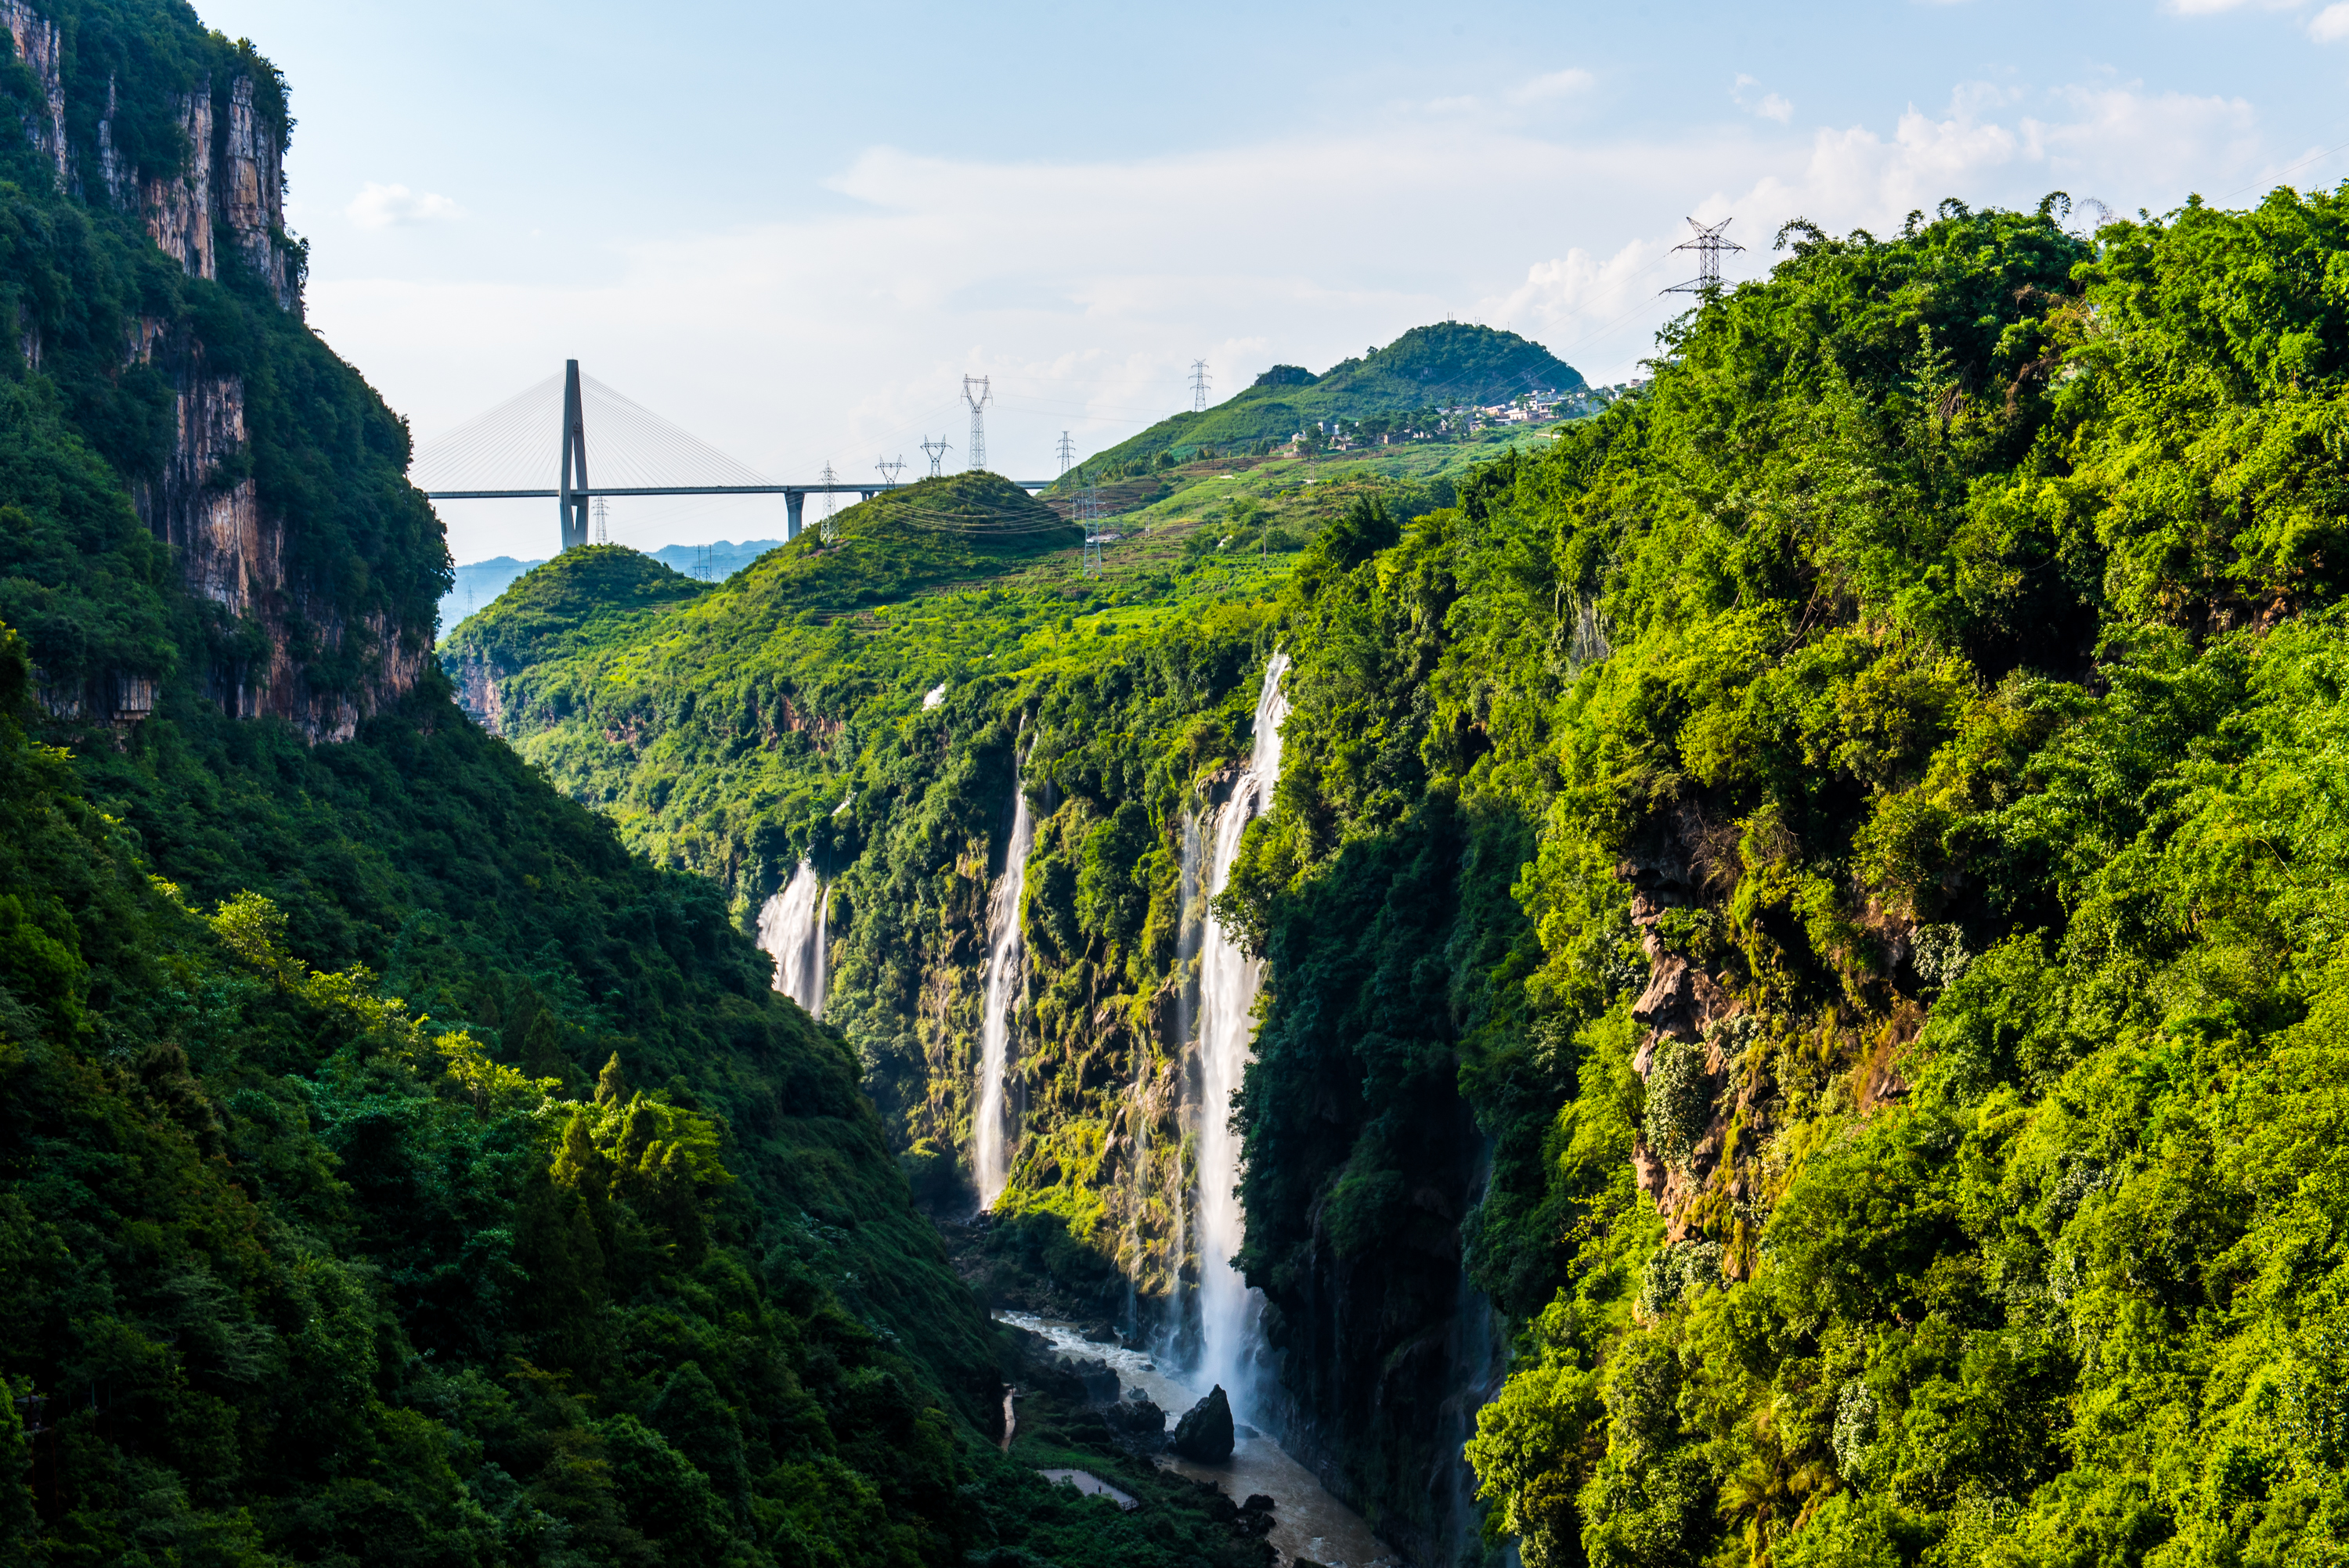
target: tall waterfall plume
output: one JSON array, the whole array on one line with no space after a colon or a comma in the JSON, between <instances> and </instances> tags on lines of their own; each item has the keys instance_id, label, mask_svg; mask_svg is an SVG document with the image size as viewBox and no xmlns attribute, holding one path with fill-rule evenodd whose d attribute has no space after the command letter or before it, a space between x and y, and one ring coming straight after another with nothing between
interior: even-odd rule
<instances>
[{"instance_id":1,"label":"tall waterfall plume","mask_svg":"<svg viewBox=\"0 0 2349 1568\"><path fill-rule=\"evenodd\" d=\"M826 975L824 890L811 862L802 859L789 884L765 901L758 921L759 945L775 960L772 988L794 998L813 1016L823 1016Z\"/></svg>"},{"instance_id":2,"label":"tall waterfall plume","mask_svg":"<svg viewBox=\"0 0 2349 1568\"><path fill-rule=\"evenodd\" d=\"M1230 1125L1233 1099L1252 1051L1253 1006L1261 970L1210 915L1201 949L1199 1057L1202 1099L1196 1145L1198 1171L1197 1226L1200 1260L1201 1382L1220 1382L1240 1413L1252 1413L1254 1375L1262 1300L1230 1262L1242 1245L1244 1220L1236 1189L1239 1173L1240 1140ZM1280 730L1288 710L1281 685L1289 662L1278 651L1268 663L1255 715L1253 753L1216 820L1208 895L1221 894L1227 883L1247 823L1269 808L1281 765Z\"/></svg>"},{"instance_id":3,"label":"tall waterfall plume","mask_svg":"<svg viewBox=\"0 0 2349 1568\"><path fill-rule=\"evenodd\" d=\"M1033 841L1033 825L1014 749L1013 819L1004 867L989 896L988 919L990 946L984 995L980 1058L973 1124L973 1172L982 1211L992 1207L1009 1180L1005 1093L1009 1040L1009 1015L1015 1002L1023 955L1019 913L1024 881L1024 865Z\"/></svg>"}]
</instances>

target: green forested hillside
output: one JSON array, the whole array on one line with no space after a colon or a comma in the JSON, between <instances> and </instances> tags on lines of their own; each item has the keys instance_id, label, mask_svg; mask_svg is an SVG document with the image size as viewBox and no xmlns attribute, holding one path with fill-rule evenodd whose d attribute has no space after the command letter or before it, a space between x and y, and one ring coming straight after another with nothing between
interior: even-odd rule
<instances>
[{"instance_id":1,"label":"green forested hillside","mask_svg":"<svg viewBox=\"0 0 2349 1568\"><path fill-rule=\"evenodd\" d=\"M979 1032L987 890L1002 867L1019 758L1040 822L1027 890L1030 1139L1007 1212L1030 1212L1078 1289L1124 1293L1100 1253L1089 1264L1061 1245L1069 1232L1146 1277L1162 1299L1176 1269L1174 1205L1186 1180L1177 1098L1181 831L1205 781L1238 757L1267 643L1260 605L1223 602L1250 578L1202 559L1085 584L1061 541L1020 527L993 554L969 552L958 531L890 546L938 577L916 596L862 611L874 569L854 548L820 549L812 534L652 621L597 621L574 646L529 642L535 609L613 570L623 552L576 551L534 573L451 635L443 655L461 673L526 645L551 651L482 686L507 738L574 796L602 804L626 841L659 862L707 874L730 894L742 926L807 857L831 886L833 949L826 1018L845 1032L911 1171L941 1210L958 1212ZM893 518L923 517L886 498L840 513L843 540L880 542ZM1142 1180L1109 1146L1112 1122L1132 1136L1148 1121L1161 1154ZM938 482L948 493L1033 506L1003 481L979 474ZM1123 1097L1137 1081L1155 1085L1144 1109L1128 1113Z\"/></svg>"},{"instance_id":2,"label":"green forested hillside","mask_svg":"<svg viewBox=\"0 0 2349 1568\"><path fill-rule=\"evenodd\" d=\"M1540 346L1513 333L1464 324L1444 323L1410 329L1390 344L1339 363L1318 377L1296 366L1276 366L1242 390L1202 412L1181 412L1088 459L1083 472L1117 474L1204 453L1242 453L1266 443L1280 443L1322 421L1397 420L1423 413L1432 426L1436 407L1503 403L1536 391L1572 392L1585 387L1583 377Z\"/></svg>"},{"instance_id":3,"label":"green forested hillside","mask_svg":"<svg viewBox=\"0 0 2349 1568\"><path fill-rule=\"evenodd\" d=\"M2337 788L2349 639L2335 603L2349 315L2337 284L2349 197L2279 194L2250 214L2188 210L2077 241L2051 217L1943 211L1887 242L1794 227L1789 259L1683 324L1649 394L1484 480L1376 556L1299 574L1282 619L1299 658L1279 812L1253 831L1230 911L1270 954L1272 999L1247 1095L1250 1273L1273 1289L1292 1377L1344 1421L1368 1347L1331 1336L1443 1291L1442 1272L1396 1267L1396 1240L1445 1218L1414 1185L1459 1144L1455 1092L1493 1152L1489 1192L1463 1228L1472 1272L1521 1329L1515 1370L1470 1447L1497 1529L1519 1536L1528 1563L2309 1562L2343 1551L2340 1160L2338 1042L2349 873Z\"/></svg>"},{"instance_id":4,"label":"green forested hillside","mask_svg":"<svg viewBox=\"0 0 2349 1568\"><path fill-rule=\"evenodd\" d=\"M1040 819L1023 915L1031 965L1019 1015L1024 1135L993 1244L1076 1295L1179 1314L1200 1259L1174 1244L1185 1195L1182 846L1230 767L1266 653L1291 655L1286 771L1216 913L1267 959L1257 1058L1241 1098L1249 1276L1266 1291L1295 1447L1416 1558L1463 1561L1512 1538L1528 1564L2329 1563L2344 1551L2342 1152L2349 841L2340 798L2349 636L2339 605L2349 473L2349 196L2282 193L2243 213L2203 207L2080 234L2056 197L2035 214L1943 208L1886 239L1789 225L1779 266L1676 323L1645 392L1435 493L1371 488L1255 577L1201 563L1089 584L1049 562L849 604L819 587L803 615L756 575L515 675L519 746L657 857L719 878L740 922L803 853L832 880L837 1010L898 1147L940 1205L967 1130L985 891L999 865L1015 754ZM1449 1465L1464 1441L1485 1505L1485 1546L1459 1539ZM1498 1315L1506 1380L1471 1423L1487 1311Z\"/></svg>"},{"instance_id":5,"label":"green forested hillside","mask_svg":"<svg viewBox=\"0 0 2349 1568\"><path fill-rule=\"evenodd\" d=\"M1143 1476L997 1335L920 1214L843 1037L783 998L709 879L655 867L460 711L426 654L448 554L429 507L405 481L406 427L306 326L265 263L292 243L193 208L221 243L167 255L152 194L226 190L185 162L284 150L285 88L254 48L206 34L182 5L60 1L16 18L64 38L54 81L23 59L1 68L0 202L0 288L16 324L0 361L0 1562L60 1565L1104 1563L1261 1565L1264 1552L1185 1488ZM594 595L530 598L500 657L540 658L690 601L698 588L624 552L588 552ZM1036 1462L1088 1463L1152 1500L1143 1520L1045 1485ZM1033 1436L999 1453L1006 1377L1039 1378ZM183 132L257 105L258 146Z\"/></svg>"}]
</instances>

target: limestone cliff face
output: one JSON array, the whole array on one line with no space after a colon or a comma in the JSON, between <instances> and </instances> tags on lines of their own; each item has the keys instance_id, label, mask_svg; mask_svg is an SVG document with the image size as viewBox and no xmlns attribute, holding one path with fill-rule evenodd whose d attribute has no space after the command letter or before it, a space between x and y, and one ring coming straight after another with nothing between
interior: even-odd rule
<instances>
[{"instance_id":1,"label":"limestone cliff face","mask_svg":"<svg viewBox=\"0 0 2349 1568\"><path fill-rule=\"evenodd\" d=\"M444 667L454 687L455 701L466 714L492 734L503 736L504 706L501 683L511 671L499 669L486 654L470 647L456 651Z\"/></svg>"},{"instance_id":2,"label":"limestone cliff face","mask_svg":"<svg viewBox=\"0 0 2349 1568\"><path fill-rule=\"evenodd\" d=\"M160 475L133 481L132 497L150 531L171 546L189 592L221 607L223 620L260 630L267 656L223 659L206 674L212 696L233 715L281 717L315 742L347 739L366 714L397 700L420 678L429 655L430 629L397 626L379 614L349 620L290 571L285 523L265 505L252 477L245 383L208 365L204 345L183 325L143 315L126 325L123 364L150 364L167 374L174 390L174 435ZM195 278L218 282L228 255L257 277L280 309L300 317L304 250L284 231L284 120L261 107L251 75L202 76L170 103L186 153L176 169L137 168L116 135L126 105L113 78L97 109L95 147L76 147L69 139L64 48L59 27L23 0L0 0L0 20L40 93L22 125L29 144L55 174L57 194L136 215L155 244ZM151 678L98 679L89 692L44 694L53 711L134 722L153 707ZM36 329L18 333L26 365L38 368L42 347ZM327 690L313 673L330 664L344 672ZM223 645L254 647L251 636L221 639Z\"/></svg>"},{"instance_id":3,"label":"limestone cliff face","mask_svg":"<svg viewBox=\"0 0 2349 1568\"><path fill-rule=\"evenodd\" d=\"M266 659L217 664L209 674L210 693L224 710L242 717L268 716L285 720L315 742L347 740L367 714L398 700L422 675L428 655L423 639L406 639L380 615L350 623L288 576L285 524L261 504L253 478L237 470L248 439L242 379L208 371L201 344L189 335L159 333L151 321L140 322L139 357L162 364L174 380L177 439L160 481L134 486L133 497L150 530L172 547L189 591L220 606L229 618L254 622L267 634ZM318 690L295 658L293 627L303 627L311 660L331 656L356 640L370 675L350 691Z\"/></svg>"},{"instance_id":4,"label":"limestone cliff face","mask_svg":"<svg viewBox=\"0 0 2349 1568\"><path fill-rule=\"evenodd\" d=\"M218 278L222 237L267 284L282 308L300 315L301 253L284 231L282 149L276 130L257 109L251 77L233 77L221 104L208 78L176 100L174 115L191 154L181 169L137 178L114 150L112 127L119 106L110 83L107 112L99 121L98 179L106 202L140 213L156 243L195 277Z\"/></svg>"},{"instance_id":5,"label":"limestone cliff face","mask_svg":"<svg viewBox=\"0 0 2349 1568\"><path fill-rule=\"evenodd\" d=\"M45 112L37 111L26 118L25 130L35 150L55 167L57 191L66 191L70 184L69 156L66 125L66 98L63 83L63 47L60 31L55 23L36 14L23 0L0 0L0 25L5 25L13 41L16 57L32 71L40 87Z\"/></svg>"}]
</instances>

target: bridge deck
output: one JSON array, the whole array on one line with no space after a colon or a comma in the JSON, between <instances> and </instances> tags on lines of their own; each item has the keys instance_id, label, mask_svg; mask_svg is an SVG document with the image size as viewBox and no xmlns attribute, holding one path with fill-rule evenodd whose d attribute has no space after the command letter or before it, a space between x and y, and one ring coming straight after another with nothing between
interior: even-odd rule
<instances>
[{"instance_id":1,"label":"bridge deck","mask_svg":"<svg viewBox=\"0 0 2349 1568\"><path fill-rule=\"evenodd\" d=\"M567 491L573 497L640 497L656 496L853 493L866 496L910 486L913 480L892 483L857 482L651 487L589 487ZM558 499L566 492L549 488L534 489L451 490L426 490L428 500L510 499ZM1054 481L1009 481L1031 493L1047 488Z\"/></svg>"}]
</instances>

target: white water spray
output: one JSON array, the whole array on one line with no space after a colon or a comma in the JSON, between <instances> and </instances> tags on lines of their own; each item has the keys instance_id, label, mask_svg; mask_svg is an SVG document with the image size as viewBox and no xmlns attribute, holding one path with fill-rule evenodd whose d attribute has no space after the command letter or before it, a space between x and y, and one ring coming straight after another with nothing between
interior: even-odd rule
<instances>
[{"instance_id":1,"label":"white water spray","mask_svg":"<svg viewBox=\"0 0 2349 1568\"><path fill-rule=\"evenodd\" d=\"M788 884L764 903L759 917L759 945L775 960L772 987L799 1002L812 1015L821 1018L824 1001L826 950L824 891L811 863L802 859Z\"/></svg>"},{"instance_id":2,"label":"white water spray","mask_svg":"<svg viewBox=\"0 0 2349 1568\"><path fill-rule=\"evenodd\" d=\"M1009 1013L1014 1005L1023 954L1019 909L1024 882L1024 863L1032 843L1033 827L1025 791L1019 780L1015 751L1013 819L1004 867L991 892L988 912L990 948L985 989L977 1100L973 1121L973 1172L982 1211L991 1208L1008 1181L1005 1089L1009 1041Z\"/></svg>"},{"instance_id":3,"label":"white water spray","mask_svg":"<svg viewBox=\"0 0 2349 1568\"><path fill-rule=\"evenodd\" d=\"M1241 1141L1230 1124L1233 1099L1252 1051L1253 1012L1261 970L1210 915L1201 953L1199 1051L1202 1100L1197 1143L1202 1360L1200 1381L1223 1385L1243 1418L1254 1411L1253 1376L1263 1299L1229 1262L1242 1245L1244 1221L1237 1191ZM1255 715L1253 753L1216 820L1209 896L1225 891L1247 822L1269 809L1281 762L1280 729L1288 710L1280 685L1289 662L1277 651L1268 663Z\"/></svg>"}]
</instances>

